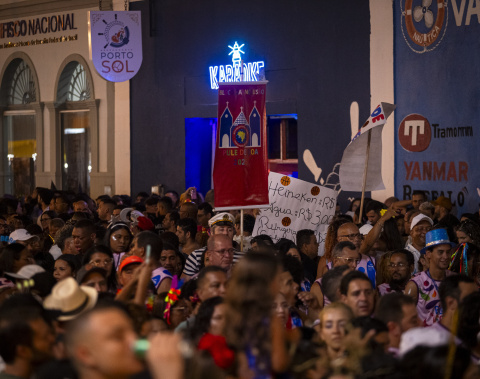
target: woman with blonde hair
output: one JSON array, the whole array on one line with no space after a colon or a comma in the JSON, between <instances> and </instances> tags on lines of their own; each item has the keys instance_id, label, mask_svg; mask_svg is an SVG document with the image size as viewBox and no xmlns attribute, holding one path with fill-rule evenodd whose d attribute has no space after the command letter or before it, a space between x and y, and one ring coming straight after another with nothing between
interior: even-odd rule
<instances>
[{"instance_id":1,"label":"woman with blonde hair","mask_svg":"<svg viewBox=\"0 0 480 379\"><path fill-rule=\"evenodd\" d=\"M343 357L345 352L345 346L344 342L347 334L347 330L354 317L352 310L345 304L339 302L335 302L326 306L320 313L319 320L320 320L319 329L319 334L326 346L326 350L329 360L332 361Z\"/></svg>"}]
</instances>

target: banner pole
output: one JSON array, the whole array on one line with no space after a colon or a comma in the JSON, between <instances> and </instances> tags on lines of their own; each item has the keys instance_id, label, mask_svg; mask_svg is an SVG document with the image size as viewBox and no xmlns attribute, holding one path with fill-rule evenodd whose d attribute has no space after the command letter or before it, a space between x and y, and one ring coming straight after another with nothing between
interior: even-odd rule
<instances>
[{"instance_id":1,"label":"banner pole","mask_svg":"<svg viewBox=\"0 0 480 379\"><path fill-rule=\"evenodd\" d=\"M242 208L240 211L240 232L241 236L240 241L240 251L243 252L243 233L244 235L243 229L244 225L243 221L244 215L244 211Z\"/></svg>"},{"instance_id":2,"label":"banner pole","mask_svg":"<svg viewBox=\"0 0 480 379\"><path fill-rule=\"evenodd\" d=\"M363 177L362 191L361 198L360 211L359 216L359 220L358 220L360 224L362 223L363 211L365 193L367 174L368 164L370 147L371 137L371 130L372 129L368 130L368 139L366 153L364 170Z\"/></svg>"},{"instance_id":3,"label":"banner pole","mask_svg":"<svg viewBox=\"0 0 480 379\"><path fill-rule=\"evenodd\" d=\"M452 321L452 326L451 335L449 339L449 346L446 365L445 374L444 378L446 379L451 377L454 363L457 346L456 345L455 340L458 334L458 324L459 312L457 307L454 313Z\"/></svg>"},{"instance_id":4,"label":"banner pole","mask_svg":"<svg viewBox=\"0 0 480 379\"><path fill-rule=\"evenodd\" d=\"M242 58L240 62L240 66L241 82L245 81L244 80L244 73L243 64L243 60Z\"/></svg>"}]
</instances>

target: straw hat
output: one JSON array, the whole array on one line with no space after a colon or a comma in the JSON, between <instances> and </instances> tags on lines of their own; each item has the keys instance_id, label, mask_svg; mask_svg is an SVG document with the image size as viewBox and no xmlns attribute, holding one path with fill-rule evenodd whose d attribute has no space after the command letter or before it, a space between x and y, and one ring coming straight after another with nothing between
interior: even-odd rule
<instances>
[{"instance_id":1,"label":"straw hat","mask_svg":"<svg viewBox=\"0 0 480 379\"><path fill-rule=\"evenodd\" d=\"M95 289L87 286L79 286L73 277L69 277L57 283L54 287L50 296L45 299L44 304L45 309L60 310L61 314L58 318L59 321L68 321L73 319L82 313L94 307L97 300L98 294Z\"/></svg>"}]
</instances>

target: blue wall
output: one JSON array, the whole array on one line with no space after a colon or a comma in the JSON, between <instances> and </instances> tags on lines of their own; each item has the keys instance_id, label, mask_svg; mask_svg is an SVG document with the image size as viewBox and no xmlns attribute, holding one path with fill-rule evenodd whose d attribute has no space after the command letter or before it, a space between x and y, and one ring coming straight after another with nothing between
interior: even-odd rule
<instances>
[{"instance_id":1,"label":"blue wall","mask_svg":"<svg viewBox=\"0 0 480 379\"><path fill-rule=\"evenodd\" d=\"M480 173L477 149L480 141L479 127L480 119L479 105L480 101L480 59L479 20L477 16L467 17L468 10L474 3L470 0L450 0L443 12L434 0L428 9L434 17L436 25L426 24L424 16L419 22L412 21L413 28L407 28L408 20L401 14L405 7L405 1L396 0L394 6L395 34L395 96L397 107L395 114L396 135L395 156L396 175L395 180L396 196L408 198L411 191L416 189L429 191L429 200L442 195L450 197L458 213L478 211L479 198L476 190L480 185ZM424 47L415 43L415 35L428 36ZM413 9L421 5L421 1L413 1ZM406 117L413 114L406 121L402 123ZM461 3L465 5L462 14Z\"/></svg>"}]
</instances>

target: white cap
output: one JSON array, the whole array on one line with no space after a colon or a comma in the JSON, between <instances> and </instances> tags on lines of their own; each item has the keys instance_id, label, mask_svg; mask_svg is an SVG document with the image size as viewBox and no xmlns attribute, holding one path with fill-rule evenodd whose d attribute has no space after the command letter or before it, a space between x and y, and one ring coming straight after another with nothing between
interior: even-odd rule
<instances>
[{"instance_id":1,"label":"white cap","mask_svg":"<svg viewBox=\"0 0 480 379\"><path fill-rule=\"evenodd\" d=\"M432 227L434 223L432 219L424 214L420 213L412 219L410 227L410 230L414 228L419 222L424 221L428 221Z\"/></svg>"},{"instance_id":2,"label":"white cap","mask_svg":"<svg viewBox=\"0 0 480 379\"><path fill-rule=\"evenodd\" d=\"M32 235L25 229L18 229L14 231L9 235L9 243L13 243L19 241L25 241L29 240L33 238L39 239L39 237L34 235Z\"/></svg>"}]
</instances>

